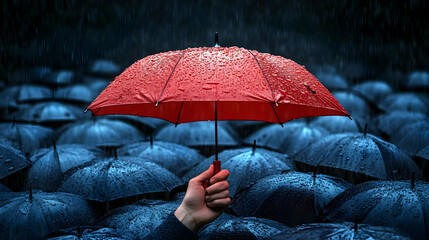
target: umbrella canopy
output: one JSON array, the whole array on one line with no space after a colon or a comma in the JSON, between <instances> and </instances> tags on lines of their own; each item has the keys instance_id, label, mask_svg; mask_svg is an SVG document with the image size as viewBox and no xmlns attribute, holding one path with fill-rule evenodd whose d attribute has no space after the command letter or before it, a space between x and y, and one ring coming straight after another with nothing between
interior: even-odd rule
<instances>
[{"instance_id":1,"label":"umbrella canopy","mask_svg":"<svg viewBox=\"0 0 429 240\"><path fill-rule=\"evenodd\" d=\"M52 99L53 95L52 90L47 87L36 85L31 85L25 84L23 85L11 86L7 87L1 91L0 95L3 97L4 101L13 104L26 102L30 102L44 100Z\"/></svg>"},{"instance_id":2,"label":"umbrella canopy","mask_svg":"<svg viewBox=\"0 0 429 240\"><path fill-rule=\"evenodd\" d=\"M44 102L42 103L38 103L34 105L27 108L22 109L14 114L15 119L25 121L36 123L45 123L47 124L59 122L69 122L84 118L84 114L82 110L74 106L68 105L62 103L56 102Z\"/></svg>"},{"instance_id":3,"label":"umbrella canopy","mask_svg":"<svg viewBox=\"0 0 429 240\"><path fill-rule=\"evenodd\" d=\"M46 239L53 240L102 240L106 239L111 240L132 240L132 237L122 233L116 229L108 228L93 229L89 228L83 229L79 228L77 229L65 230L61 230L48 235Z\"/></svg>"},{"instance_id":4,"label":"umbrella canopy","mask_svg":"<svg viewBox=\"0 0 429 240\"><path fill-rule=\"evenodd\" d=\"M155 139L163 141L171 142L179 144L183 144L190 147L211 146L215 145L215 126L211 123L207 121L203 121L199 122L194 122L187 124L183 124L175 126L173 125L168 125L164 127L155 135ZM238 146L237 137L233 132L233 130L226 124L221 123L218 128L218 136L219 140L218 144L221 146Z\"/></svg>"},{"instance_id":5,"label":"umbrella canopy","mask_svg":"<svg viewBox=\"0 0 429 240\"><path fill-rule=\"evenodd\" d=\"M357 121L356 119L351 120L340 116L321 116L323 117L319 117L310 123L311 126L317 127L321 127L325 129L330 133L334 134L335 133L356 132L360 132L360 126Z\"/></svg>"},{"instance_id":6,"label":"umbrella canopy","mask_svg":"<svg viewBox=\"0 0 429 240\"><path fill-rule=\"evenodd\" d=\"M138 142L134 144L128 145L118 150L118 155L139 157L143 158L147 161L155 163L167 169L175 174L179 177L183 177L185 173L189 171L192 167L201 162L204 157L195 150L178 144L166 142L156 141L150 141L148 142Z\"/></svg>"},{"instance_id":7,"label":"umbrella canopy","mask_svg":"<svg viewBox=\"0 0 429 240\"><path fill-rule=\"evenodd\" d=\"M33 151L39 148L47 146L51 143L52 135L52 130L48 128L30 124L21 124L11 122L13 123L0 123L0 136L6 137L8 139L13 142L13 146L21 150L26 154L29 154Z\"/></svg>"},{"instance_id":8,"label":"umbrella canopy","mask_svg":"<svg viewBox=\"0 0 429 240\"><path fill-rule=\"evenodd\" d=\"M95 215L86 201L77 195L65 193L47 193L38 191L33 193L21 192L9 192L11 193L0 192L0 223L0 231L5 239L41 239L46 235L59 229L71 227L78 225L85 225L93 223Z\"/></svg>"},{"instance_id":9,"label":"umbrella canopy","mask_svg":"<svg viewBox=\"0 0 429 240\"><path fill-rule=\"evenodd\" d=\"M147 193L164 192L168 192L184 183L172 173L156 164L148 162L144 162L144 159L132 157L119 157L118 159L114 158L95 160L84 165L71 170L67 173L62 184L59 188L59 191L74 193L80 195L89 200L104 202L126 197L139 195Z\"/></svg>"},{"instance_id":10,"label":"umbrella canopy","mask_svg":"<svg viewBox=\"0 0 429 240\"><path fill-rule=\"evenodd\" d=\"M348 110L353 117L353 118L357 118L361 120L364 119L364 120L368 119L371 113L371 109L368 103L362 98L356 94L352 92L340 91L336 91L338 92L333 92L333 96Z\"/></svg>"},{"instance_id":11,"label":"umbrella canopy","mask_svg":"<svg viewBox=\"0 0 429 240\"><path fill-rule=\"evenodd\" d=\"M339 170L344 170L350 173L356 173L367 176L371 179L409 179L413 171L418 172L419 170L416 164L403 152L394 145L378 138L370 134L360 133L343 133L341 134L336 134L325 137L316 142L305 149L294 158L295 161L316 167L327 167L326 171L332 170L331 174L358 182L361 181L358 179L349 179L355 175L350 174L350 177Z\"/></svg>"},{"instance_id":12,"label":"umbrella canopy","mask_svg":"<svg viewBox=\"0 0 429 240\"><path fill-rule=\"evenodd\" d=\"M406 85L408 89L419 91L426 90L429 88L429 73L427 72L420 71L416 71L409 74L407 85Z\"/></svg>"},{"instance_id":13,"label":"umbrella canopy","mask_svg":"<svg viewBox=\"0 0 429 240\"><path fill-rule=\"evenodd\" d=\"M419 166L422 171L423 175L426 180L429 180L429 145L427 145L427 146L418 152L413 158Z\"/></svg>"},{"instance_id":14,"label":"umbrella canopy","mask_svg":"<svg viewBox=\"0 0 429 240\"><path fill-rule=\"evenodd\" d=\"M117 114L126 114L161 118L176 124L190 122L208 120L215 120L215 129L217 129L217 120L254 120L272 122L281 124L292 119L310 116L327 115L337 115L350 116L345 110L321 83L302 66L288 59L268 54L236 47L219 47L216 34L216 47L192 48L179 51L173 51L152 55L138 61L128 68L111 83L94 101L88 108L94 115ZM214 163L216 173L220 168L220 163L217 159ZM217 155L217 131L215 131L215 152Z\"/></svg>"},{"instance_id":15,"label":"umbrella canopy","mask_svg":"<svg viewBox=\"0 0 429 240\"><path fill-rule=\"evenodd\" d=\"M101 224L108 227L117 229L123 232L133 235L136 239L143 239L160 225L172 212L176 210L180 203L176 202L168 202L157 200L148 200L144 199L132 205L128 205L111 211L107 214Z\"/></svg>"},{"instance_id":16,"label":"umbrella canopy","mask_svg":"<svg viewBox=\"0 0 429 240\"><path fill-rule=\"evenodd\" d=\"M349 86L348 82L340 75L334 72L322 71L318 71L315 75L326 88L330 90L334 90L347 89Z\"/></svg>"},{"instance_id":17,"label":"umbrella canopy","mask_svg":"<svg viewBox=\"0 0 429 240\"><path fill-rule=\"evenodd\" d=\"M252 144L255 139L257 146L265 147L284 153L288 154L292 156L298 153L303 149L323 136L329 135L328 133L324 128L318 127L314 127L310 125L305 122L289 122L283 126L273 124L262 128L253 134L246 138L245 142L248 144Z\"/></svg>"},{"instance_id":18,"label":"umbrella canopy","mask_svg":"<svg viewBox=\"0 0 429 240\"><path fill-rule=\"evenodd\" d=\"M254 239L264 239L270 237L279 233L287 230L289 228L284 225L278 222L271 220L262 218L250 217L234 217L230 215L222 214L229 217L224 217L223 221L215 221L209 224L199 232L199 239L208 239L212 240L219 239L217 240L228 239L241 239L245 240Z\"/></svg>"},{"instance_id":19,"label":"umbrella canopy","mask_svg":"<svg viewBox=\"0 0 429 240\"><path fill-rule=\"evenodd\" d=\"M408 124L404 126L392 136L391 141L397 145L400 148L411 154L416 154L425 147L426 147L429 142L429 119L424 119L426 120L417 121L413 123Z\"/></svg>"},{"instance_id":20,"label":"umbrella canopy","mask_svg":"<svg viewBox=\"0 0 429 240\"><path fill-rule=\"evenodd\" d=\"M240 149L225 150L218 155L222 160L224 168L230 170L230 175L228 179L229 185L229 189L228 189L230 196L234 196L239 192L251 184L255 183L258 180L267 176L280 173L285 170L294 170L294 164L289 160L287 155L259 148L244 148ZM189 173L183 178L187 181L205 171L212 161L214 160L215 156L212 156L191 169Z\"/></svg>"},{"instance_id":21,"label":"umbrella canopy","mask_svg":"<svg viewBox=\"0 0 429 240\"><path fill-rule=\"evenodd\" d=\"M11 146L0 144L0 179L4 178L9 175L20 170L29 166L30 166L30 163L23 154L22 152L15 148Z\"/></svg>"},{"instance_id":22,"label":"umbrella canopy","mask_svg":"<svg viewBox=\"0 0 429 240\"><path fill-rule=\"evenodd\" d=\"M343 223L315 223L301 225L294 228L290 228L279 234L269 239L272 240L292 240L315 239L321 240L344 239L362 239L385 240L401 240L412 239L405 236L396 229L369 225L365 224L356 224L348 222Z\"/></svg>"},{"instance_id":23,"label":"umbrella canopy","mask_svg":"<svg viewBox=\"0 0 429 240\"><path fill-rule=\"evenodd\" d=\"M368 99L374 103L380 103L385 97L389 95L393 92L390 86L385 82L377 80L372 80L374 81L369 81L355 85L352 89L364 96Z\"/></svg>"},{"instance_id":24,"label":"umbrella canopy","mask_svg":"<svg viewBox=\"0 0 429 240\"><path fill-rule=\"evenodd\" d=\"M323 85L303 67L293 61L281 57L237 47L203 47L169 52L152 55L138 61L128 68L111 83L94 101L88 108L94 115L113 114L126 114L155 117L164 119L174 123L181 123L206 120L215 120L215 101L218 109L217 120L255 120L282 123L295 118L322 115L349 115Z\"/></svg>"},{"instance_id":25,"label":"umbrella canopy","mask_svg":"<svg viewBox=\"0 0 429 240\"><path fill-rule=\"evenodd\" d=\"M391 137L402 127L408 124L427 118L425 114L418 112L413 112L397 110L383 114L381 114L376 117L374 122L378 129L384 134L389 137Z\"/></svg>"},{"instance_id":26,"label":"umbrella canopy","mask_svg":"<svg viewBox=\"0 0 429 240\"><path fill-rule=\"evenodd\" d=\"M58 153L54 144L51 151L46 151L46 149L43 149L35 153L30 159L32 165L28 171L27 180L27 186L30 188L40 189L44 191L55 191L57 188L62 176L62 173Z\"/></svg>"},{"instance_id":27,"label":"umbrella canopy","mask_svg":"<svg viewBox=\"0 0 429 240\"><path fill-rule=\"evenodd\" d=\"M247 190L243 191L231 205L232 209L240 216L255 216L275 220L290 226L313 222L321 218L324 210L324 206L336 196L352 185L341 179L326 175L315 175L304 173L291 171L278 175L272 175L259 180Z\"/></svg>"},{"instance_id":28,"label":"umbrella canopy","mask_svg":"<svg viewBox=\"0 0 429 240\"><path fill-rule=\"evenodd\" d=\"M67 101L79 103L87 103L91 102L93 98L93 94L91 90L88 86L81 84L76 84L78 85L69 86L57 89L54 94L55 99L65 101Z\"/></svg>"},{"instance_id":29,"label":"umbrella canopy","mask_svg":"<svg viewBox=\"0 0 429 240\"><path fill-rule=\"evenodd\" d=\"M143 134L137 129L131 125L118 120L102 119L96 119L92 120L79 122L64 126L63 128L59 130L58 144L80 144L88 146L109 146L113 144L119 145L138 141L145 138Z\"/></svg>"},{"instance_id":30,"label":"umbrella canopy","mask_svg":"<svg viewBox=\"0 0 429 240\"><path fill-rule=\"evenodd\" d=\"M395 93L397 94L392 94L386 97L381 103L387 111L393 111L398 110L415 112L419 112L424 114L428 114L428 109L427 105L424 100L421 99L418 95L411 93Z\"/></svg>"},{"instance_id":31,"label":"umbrella canopy","mask_svg":"<svg viewBox=\"0 0 429 240\"><path fill-rule=\"evenodd\" d=\"M429 239L429 223L428 219L429 207L429 183L418 181L414 183L414 181L383 181L372 181L353 187L339 195L328 204L326 218L330 221L354 221L361 223L397 228L403 231L415 239Z\"/></svg>"}]
</instances>

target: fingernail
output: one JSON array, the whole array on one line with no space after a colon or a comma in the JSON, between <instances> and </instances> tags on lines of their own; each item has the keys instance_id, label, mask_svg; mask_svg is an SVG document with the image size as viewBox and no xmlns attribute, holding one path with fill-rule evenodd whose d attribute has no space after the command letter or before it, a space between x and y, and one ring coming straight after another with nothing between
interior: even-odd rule
<instances>
[{"instance_id":1,"label":"fingernail","mask_svg":"<svg viewBox=\"0 0 429 240\"><path fill-rule=\"evenodd\" d=\"M215 179L213 178L211 178L210 181L211 184L215 183Z\"/></svg>"}]
</instances>

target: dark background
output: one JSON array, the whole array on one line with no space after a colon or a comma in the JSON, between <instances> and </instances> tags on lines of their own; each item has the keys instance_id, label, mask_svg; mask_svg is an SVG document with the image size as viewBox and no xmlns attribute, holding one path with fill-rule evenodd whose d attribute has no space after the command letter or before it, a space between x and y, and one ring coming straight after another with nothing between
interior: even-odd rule
<instances>
[{"instance_id":1,"label":"dark background","mask_svg":"<svg viewBox=\"0 0 429 240\"><path fill-rule=\"evenodd\" d=\"M377 77L387 72L421 70L429 69L428 53L429 49L428 9L426 1L282 1L257 1L201 0L163 1L159 0L133 1L126 0L118 1L72 0L62 1L3 1L1 36L0 77L7 81L10 72L16 69L37 66L78 70L83 69L92 61L99 58L112 60L124 68L130 65L137 60L154 53L203 46L214 46L214 32L219 32L221 46L238 46L283 56L309 67L328 64L337 67L350 81Z\"/></svg>"}]
</instances>

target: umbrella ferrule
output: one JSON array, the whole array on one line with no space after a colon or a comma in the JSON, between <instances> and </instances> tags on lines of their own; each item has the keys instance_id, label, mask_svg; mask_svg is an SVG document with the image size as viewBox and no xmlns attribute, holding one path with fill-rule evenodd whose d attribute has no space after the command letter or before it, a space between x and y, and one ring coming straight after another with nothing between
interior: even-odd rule
<instances>
[{"instance_id":1,"label":"umbrella ferrule","mask_svg":"<svg viewBox=\"0 0 429 240\"><path fill-rule=\"evenodd\" d=\"M155 105L155 107L157 107L159 103L160 102L156 102Z\"/></svg>"},{"instance_id":2,"label":"umbrella ferrule","mask_svg":"<svg viewBox=\"0 0 429 240\"><path fill-rule=\"evenodd\" d=\"M276 107L278 107L279 106L277 102L275 102Z\"/></svg>"}]
</instances>

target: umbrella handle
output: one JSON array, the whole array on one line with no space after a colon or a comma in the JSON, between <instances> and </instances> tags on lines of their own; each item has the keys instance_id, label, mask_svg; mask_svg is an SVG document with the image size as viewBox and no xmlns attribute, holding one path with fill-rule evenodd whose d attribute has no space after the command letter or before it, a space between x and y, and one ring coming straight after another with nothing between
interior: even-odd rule
<instances>
[{"instance_id":1,"label":"umbrella handle","mask_svg":"<svg viewBox=\"0 0 429 240\"><path fill-rule=\"evenodd\" d=\"M213 163L214 168L214 172L213 176L220 172L221 170L221 161L217 160L214 160ZM209 181L209 180L205 181L203 184L204 188L206 188L210 186L211 185Z\"/></svg>"}]
</instances>

